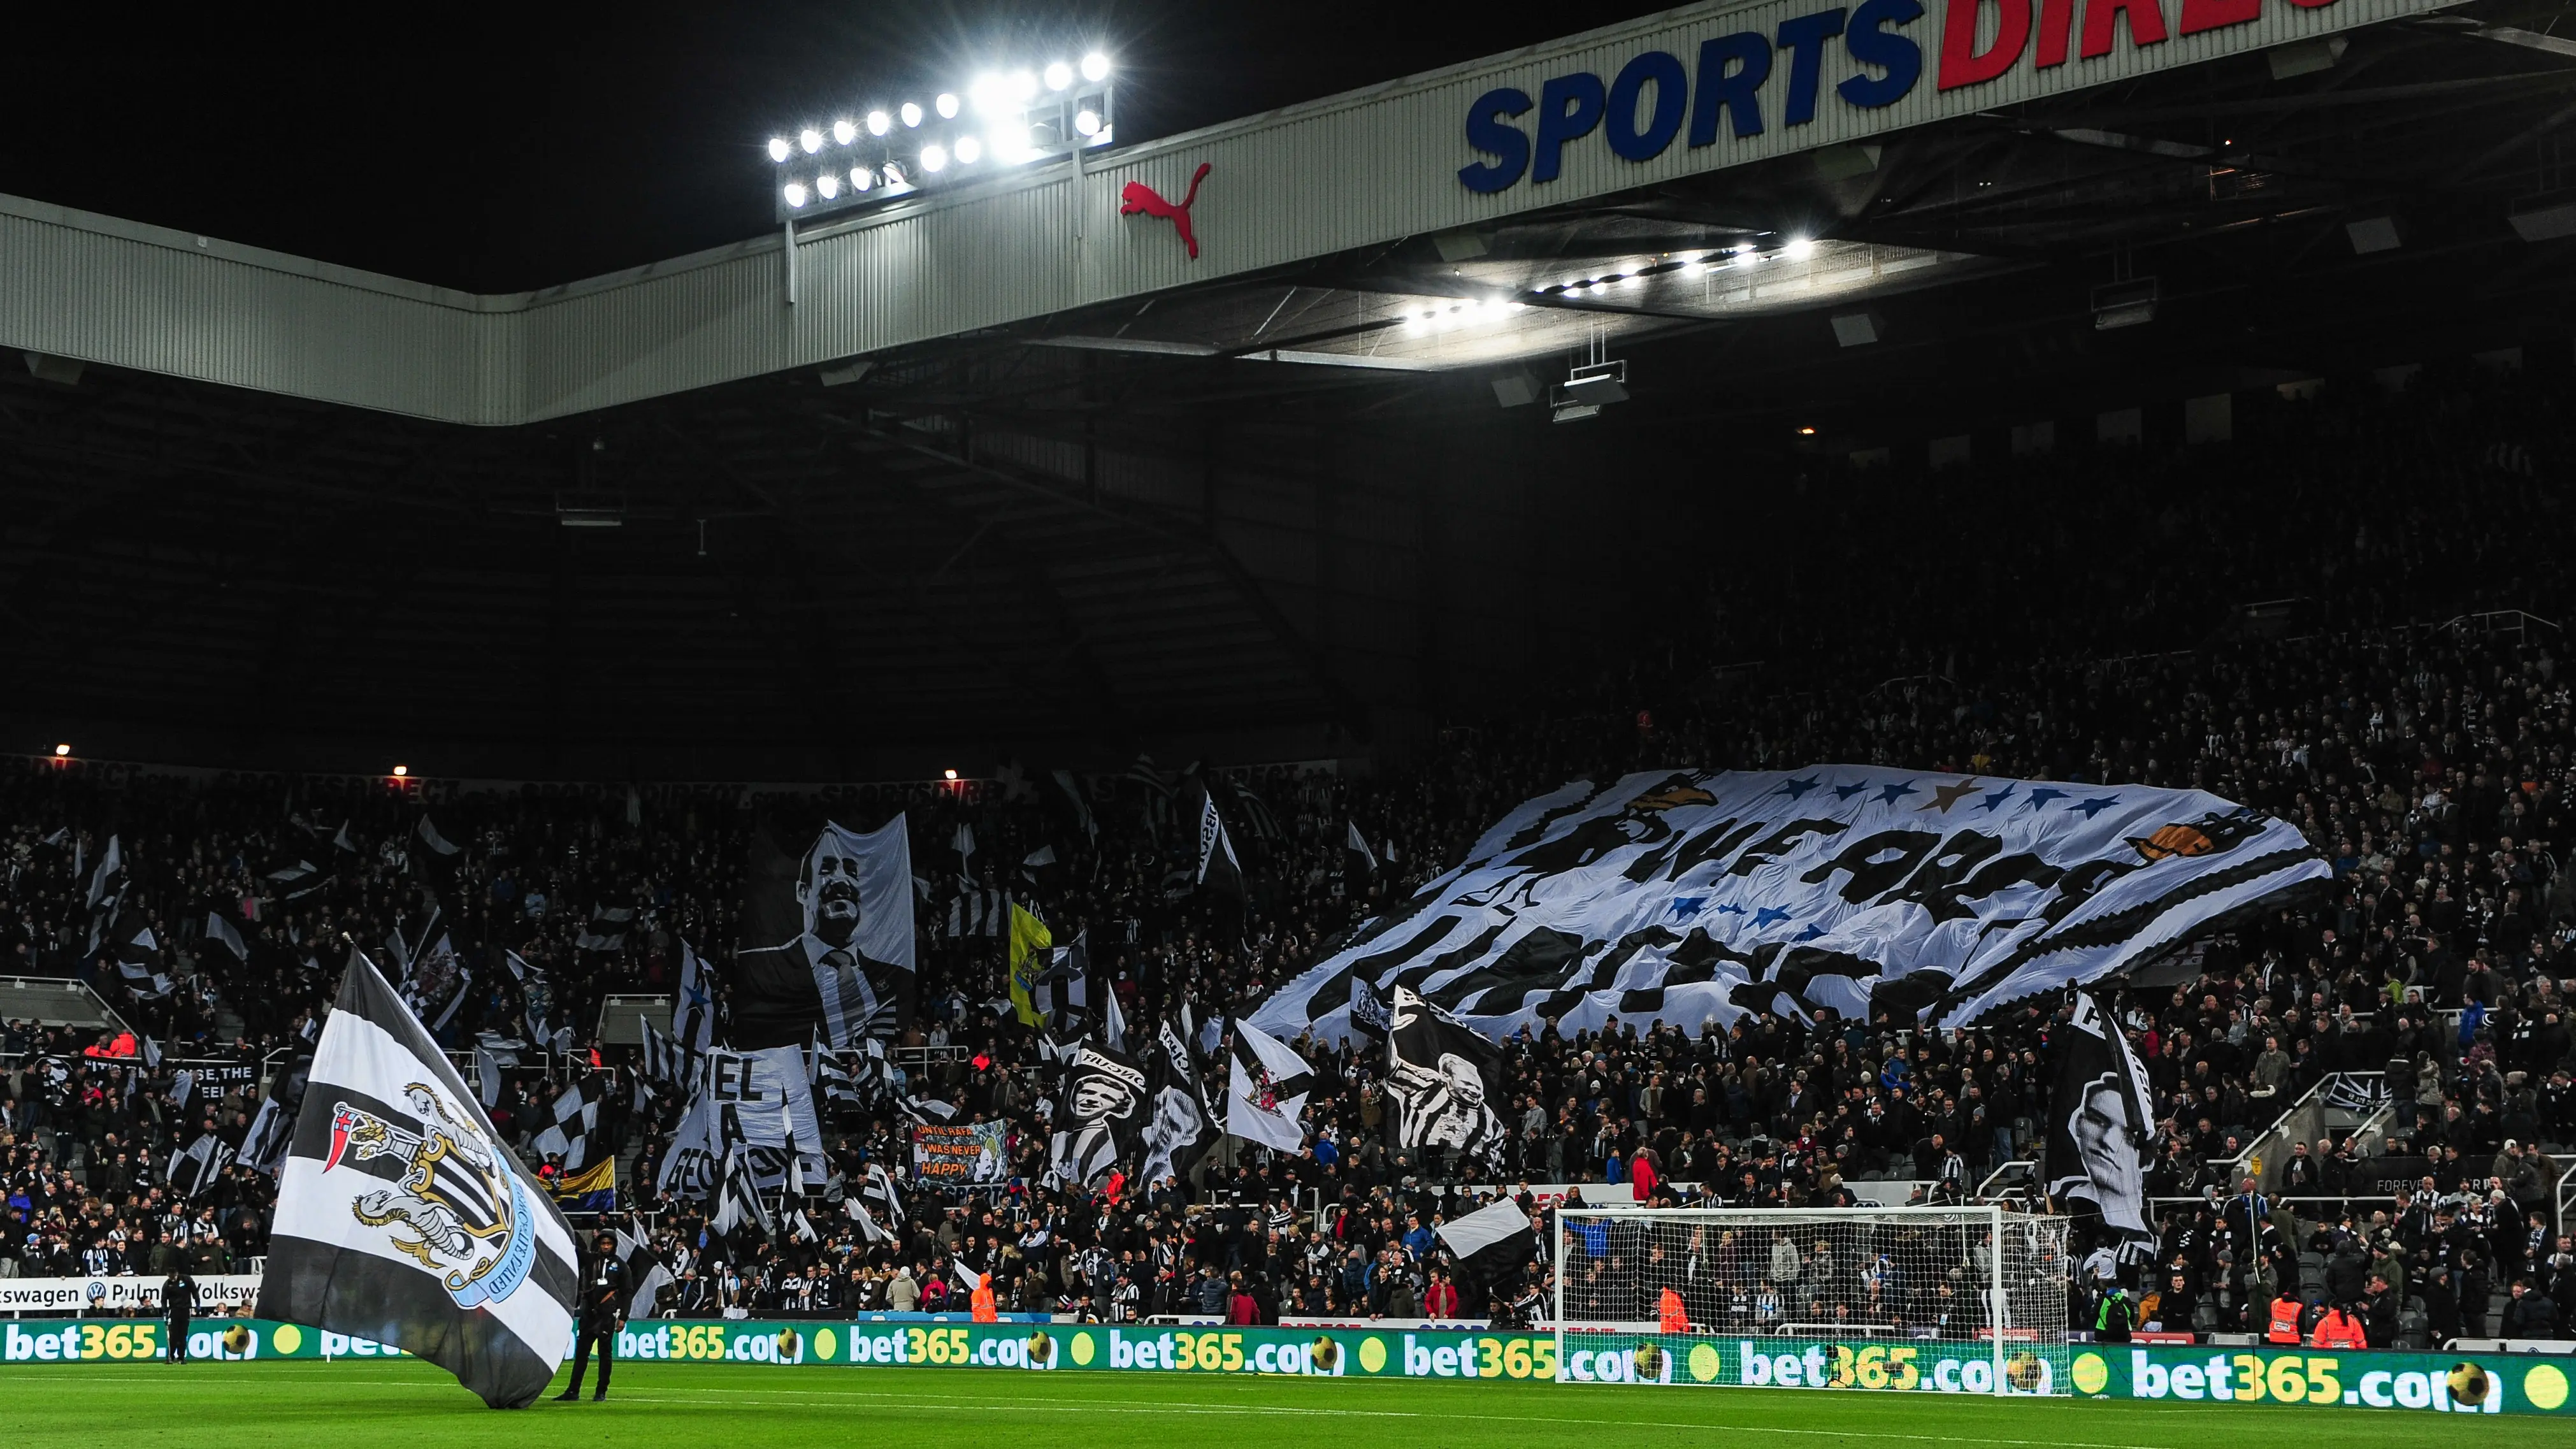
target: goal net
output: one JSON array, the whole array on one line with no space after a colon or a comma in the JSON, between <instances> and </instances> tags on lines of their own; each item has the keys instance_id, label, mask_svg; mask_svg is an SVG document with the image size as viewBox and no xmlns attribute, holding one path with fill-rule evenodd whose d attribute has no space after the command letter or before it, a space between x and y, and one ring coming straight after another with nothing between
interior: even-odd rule
<instances>
[{"instance_id":1,"label":"goal net","mask_svg":"<svg viewBox=\"0 0 2576 1449\"><path fill-rule=\"evenodd\" d=\"M1559 1212L1551 1251L1559 1381L1891 1389L1994 1394L2065 1394L2071 1263L2067 1255L2067 1220L1983 1206L1805 1210L1568 1207Z\"/></svg>"}]
</instances>

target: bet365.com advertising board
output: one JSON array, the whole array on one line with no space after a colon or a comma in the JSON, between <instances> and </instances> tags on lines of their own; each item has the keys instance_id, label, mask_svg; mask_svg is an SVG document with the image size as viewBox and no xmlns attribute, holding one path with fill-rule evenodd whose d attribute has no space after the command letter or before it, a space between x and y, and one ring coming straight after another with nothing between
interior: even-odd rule
<instances>
[{"instance_id":1,"label":"bet365.com advertising board","mask_svg":"<svg viewBox=\"0 0 2576 1449\"><path fill-rule=\"evenodd\" d=\"M1621 1334L1570 1334L1561 1353L1552 1335L1514 1332L927 1323L650 1320L631 1323L616 1336L622 1360L773 1366L980 1368L1030 1372L1193 1373L1874 1391L1996 1395L1996 1356L1983 1344ZM2006 1346L2001 1372L2003 1395L2448 1413L2569 1415L2574 1361L2560 1357L2486 1354L2461 1355L2165 1346ZM110 1364L158 1359L168 1346L159 1320L79 1319L0 1322L0 1364ZM190 1330L189 1357L230 1364L282 1359L368 1362L400 1354L393 1346L289 1324L242 1319L201 1322Z\"/></svg>"}]
</instances>

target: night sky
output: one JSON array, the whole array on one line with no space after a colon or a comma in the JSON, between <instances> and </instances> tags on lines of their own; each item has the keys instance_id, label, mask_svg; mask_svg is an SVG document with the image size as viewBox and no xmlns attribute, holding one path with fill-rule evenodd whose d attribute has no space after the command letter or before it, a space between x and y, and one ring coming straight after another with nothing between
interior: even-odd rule
<instances>
[{"instance_id":1,"label":"night sky","mask_svg":"<svg viewBox=\"0 0 2576 1449\"><path fill-rule=\"evenodd\" d=\"M1121 141L1147 139L1523 46L1669 7L1648 2L1577 6L1352 3L1192 4L1176 0L1077 0L1073 3L844 4L628 5L592 18L528 7L410 6L320 23L166 21L158 9L118 10L112 23L17 36L0 62L0 191L443 285L488 292L543 287L737 240L771 225L764 140L798 122L963 85L980 69L1075 58L1095 44L1117 58Z\"/></svg>"}]
</instances>

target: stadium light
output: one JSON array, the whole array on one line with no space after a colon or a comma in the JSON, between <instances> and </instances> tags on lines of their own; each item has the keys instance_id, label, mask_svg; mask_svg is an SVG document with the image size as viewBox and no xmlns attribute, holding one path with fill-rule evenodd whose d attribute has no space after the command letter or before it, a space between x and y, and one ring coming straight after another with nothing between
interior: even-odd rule
<instances>
[{"instance_id":1,"label":"stadium light","mask_svg":"<svg viewBox=\"0 0 2576 1449\"><path fill-rule=\"evenodd\" d=\"M59 743L54 747L53 754L58 758L69 758L72 753L72 746L68 743Z\"/></svg>"},{"instance_id":2,"label":"stadium light","mask_svg":"<svg viewBox=\"0 0 2576 1449\"><path fill-rule=\"evenodd\" d=\"M949 179L972 181L996 166L1020 166L1113 144L1115 133L1111 59L1094 50L1077 61L1052 58L1043 65L1000 65L979 73L969 86L935 91L930 101L853 109L834 119L797 124L768 139L775 216L784 224L887 203Z\"/></svg>"},{"instance_id":3,"label":"stadium light","mask_svg":"<svg viewBox=\"0 0 2576 1449\"><path fill-rule=\"evenodd\" d=\"M959 772L953 768L944 769L943 776L946 781L954 782L959 779Z\"/></svg>"},{"instance_id":4,"label":"stadium light","mask_svg":"<svg viewBox=\"0 0 2576 1449\"><path fill-rule=\"evenodd\" d=\"M408 765L398 763L393 766L391 772L394 778L400 779L408 776Z\"/></svg>"}]
</instances>

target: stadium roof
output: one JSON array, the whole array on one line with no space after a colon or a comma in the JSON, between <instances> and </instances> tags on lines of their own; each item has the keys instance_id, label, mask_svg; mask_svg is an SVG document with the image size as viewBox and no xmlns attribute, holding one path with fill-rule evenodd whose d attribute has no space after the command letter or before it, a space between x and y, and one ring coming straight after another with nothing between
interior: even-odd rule
<instances>
[{"instance_id":1,"label":"stadium roof","mask_svg":"<svg viewBox=\"0 0 2576 1449\"><path fill-rule=\"evenodd\" d=\"M1239 754L1316 755L1583 667L1642 588L1609 539L1642 516L1669 528L1710 506L1703 491L1645 481L1716 435L1742 467L2097 407L2183 386L2221 390L2564 334L2566 267L2527 221L2553 204L2541 148L2574 111L2576 59L2525 9L2425 17L2399 0L2270 1L2245 25L1940 92L1934 15L1916 90L1885 108L1821 102L1814 122L1751 138L1624 161L1596 137L1565 147L1562 177L1478 194L1460 183L1471 102L1754 28L1772 35L1806 5L1708 5L1202 132L800 233L793 305L778 237L540 293L478 298L20 201L0 202L0 340L31 354L0 386L5 643L32 742L76 728L134 740L130 753L274 761L416 740L460 756L448 773L708 773L711 741L747 752L740 774L908 774L931 750L1042 739L1101 751L1224 733ZM1631 404L1612 433L1547 428L1544 408L1495 408L1587 348L1631 357ZM1165 220L1114 215L1128 179L1175 198L1205 160L1195 263ZM2101 331L2098 288L2154 279L2154 326ZM1572 485L1631 477L1610 517L1567 520ZM1533 568L1565 585L1543 609L1525 587ZM1857 345L1830 319L1866 317Z\"/></svg>"}]
</instances>

